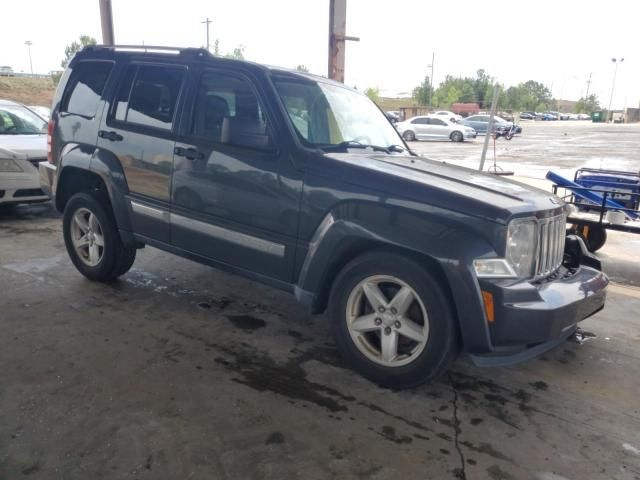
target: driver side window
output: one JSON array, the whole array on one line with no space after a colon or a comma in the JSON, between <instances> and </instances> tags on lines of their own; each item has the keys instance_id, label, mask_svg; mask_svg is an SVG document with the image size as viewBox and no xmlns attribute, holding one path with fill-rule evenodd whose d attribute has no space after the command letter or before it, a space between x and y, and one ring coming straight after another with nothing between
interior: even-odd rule
<instances>
[{"instance_id":1,"label":"driver side window","mask_svg":"<svg viewBox=\"0 0 640 480\"><path fill-rule=\"evenodd\" d=\"M207 139L217 143L222 143L255 148L264 148L268 147L267 128L267 121L257 96L249 82L241 77L218 72L205 72L202 76L198 90L191 130L194 136Z\"/></svg>"}]
</instances>

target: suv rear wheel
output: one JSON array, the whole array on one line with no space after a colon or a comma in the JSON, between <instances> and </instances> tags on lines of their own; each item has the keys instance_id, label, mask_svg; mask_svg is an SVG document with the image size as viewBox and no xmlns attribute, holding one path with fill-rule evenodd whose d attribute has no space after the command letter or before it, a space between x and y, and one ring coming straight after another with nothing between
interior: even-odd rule
<instances>
[{"instance_id":1,"label":"suv rear wheel","mask_svg":"<svg viewBox=\"0 0 640 480\"><path fill-rule=\"evenodd\" d=\"M127 272L131 267L135 259L136 249L126 247L122 244L112 212L94 195L86 193L76 193L66 204L63 217L63 231L66 248L72 261L77 269L88 279L98 281L110 281Z\"/></svg>"},{"instance_id":2,"label":"suv rear wheel","mask_svg":"<svg viewBox=\"0 0 640 480\"><path fill-rule=\"evenodd\" d=\"M329 302L329 313L338 348L342 356L352 368L379 385L391 388L407 388L429 381L443 373L457 356L459 346L455 321L448 300L439 283L429 271L419 266L409 258L392 253L374 252L362 256L349 263L338 276L332 289Z\"/></svg>"}]
</instances>

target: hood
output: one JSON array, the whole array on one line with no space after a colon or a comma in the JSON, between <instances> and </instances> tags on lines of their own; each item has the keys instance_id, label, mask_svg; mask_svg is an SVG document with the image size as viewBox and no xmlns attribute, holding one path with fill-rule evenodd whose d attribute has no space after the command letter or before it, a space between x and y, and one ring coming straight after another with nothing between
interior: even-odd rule
<instances>
[{"instance_id":1,"label":"hood","mask_svg":"<svg viewBox=\"0 0 640 480\"><path fill-rule=\"evenodd\" d=\"M329 157L347 166L343 180L368 188L391 194L400 198L409 198L423 203L502 223L508 222L511 217L533 215L544 217L561 213L564 209L564 202L552 193L497 176L478 172L474 170L424 158L404 155L333 153Z\"/></svg>"},{"instance_id":2,"label":"hood","mask_svg":"<svg viewBox=\"0 0 640 480\"><path fill-rule=\"evenodd\" d=\"M46 147L46 134L35 134L31 135L0 135L0 148L24 155L29 159L40 158L44 158L47 156Z\"/></svg>"}]
</instances>

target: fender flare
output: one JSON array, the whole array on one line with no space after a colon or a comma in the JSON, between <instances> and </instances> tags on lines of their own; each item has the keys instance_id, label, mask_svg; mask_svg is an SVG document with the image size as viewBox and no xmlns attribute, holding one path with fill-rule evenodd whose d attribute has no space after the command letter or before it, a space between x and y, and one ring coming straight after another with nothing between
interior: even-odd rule
<instances>
[{"instance_id":1,"label":"fender flare","mask_svg":"<svg viewBox=\"0 0 640 480\"><path fill-rule=\"evenodd\" d=\"M452 229L451 219L433 218L435 236L421 239L416 234L408 235L406 230L385 228L381 223L365 225L353 219L342 217L334 211L327 214L317 228L311 240L294 289L298 300L309 306L312 312L317 313L323 311L326 304L326 292L335 275L354 254L350 246L358 244L360 251L356 248L355 256L372 248L387 248L407 254L432 266L436 264L448 283L445 287L450 294L465 348L475 352L491 351L492 347L479 284L472 269L473 259L494 253L493 247L473 230L457 221ZM446 230L445 237L438 239L438 234ZM395 230L395 234L390 234L390 230Z\"/></svg>"},{"instance_id":2,"label":"fender flare","mask_svg":"<svg viewBox=\"0 0 640 480\"><path fill-rule=\"evenodd\" d=\"M129 191L123 169L118 159L111 153L102 149L93 147L89 149L85 146L76 144L74 145L68 144L61 153L60 158L58 179L56 189L56 208L60 211L64 209L63 201L66 197L60 195L59 187L64 184L64 180L67 175L73 172L83 171L88 172L100 178L106 189L115 219L123 241L128 246L133 244L132 227L128 202L126 196Z\"/></svg>"}]
</instances>

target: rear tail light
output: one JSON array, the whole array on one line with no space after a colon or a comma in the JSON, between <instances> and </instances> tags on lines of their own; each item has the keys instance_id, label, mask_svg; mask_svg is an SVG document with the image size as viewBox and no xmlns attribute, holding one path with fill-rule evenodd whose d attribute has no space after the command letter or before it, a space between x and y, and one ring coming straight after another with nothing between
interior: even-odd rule
<instances>
[{"instance_id":1,"label":"rear tail light","mask_svg":"<svg viewBox=\"0 0 640 480\"><path fill-rule=\"evenodd\" d=\"M54 164L53 154L52 149L52 138L53 134L54 126L55 125L53 120L49 120L47 130L47 159L49 163Z\"/></svg>"}]
</instances>

